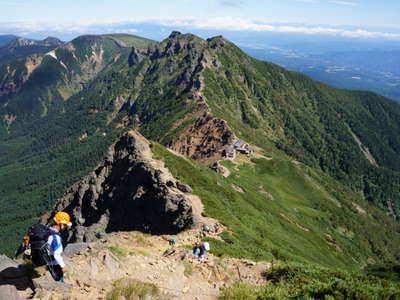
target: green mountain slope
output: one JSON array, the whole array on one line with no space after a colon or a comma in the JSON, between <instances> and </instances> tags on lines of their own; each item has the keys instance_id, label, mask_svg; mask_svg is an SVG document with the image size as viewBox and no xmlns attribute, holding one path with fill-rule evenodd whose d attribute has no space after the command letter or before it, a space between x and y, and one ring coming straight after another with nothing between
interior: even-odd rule
<instances>
[{"instance_id":1,"label":"green mountain slope","mask_svg":"<svg viewBox=\"0 0 400 300\"><path fill-rule=\"evenodd\" d=\"M300 74L289 72L275 65L258 61L247 56L231 43L219 37L204 41L192 35L181 35L174 33L165 41L150 49L148 53L137 53L138 62L122 76L131 86L124 92L129 105L128 116L133 116L139 120L142 132L148 137L159 141L182 153L201 158L219 156L222 146L216 141L229 134L227 130L222 130L212 143L206 142L209 137L192 143L193 136L199 136L204 128L202 120L204 113L211 112L214 119L225 120L235 134L265 149L277 148L311 166L317 167L345 183L355 191L363 193L367 200L387 209L392 216L398 216L400 184L398 157L400 141L398 134L400 127L400 108L398 104L372 93L340 90L329 87Z\"/></svg>"},{"instance_id":2,"label":"green mountain slope","mask_svg":"<svg viewBox=\"0 0 400 300\"><path fill-rule=\"evenodd\" d=\"M212 110L217 116L227 120L240 136L264 148L272 143L286 153L309 165L317 167L352 187L356 191L363 193L366 199L382 207L387 207L392 215L398 215L399 201L400 166L398 159L400 152L400 139L398 133L400 129L400 106L394 102L372 93L338 90L312 80L305 76L285 70L275 65L255 60L245 55L231 43L216 52L222 63L220 69L213 68L205 70L205 95Z\"/></svg>"},{"instance_id":3,"label":"green mountain slope","mask_svg":"<svg viewBox=\"0 0 400 300\"><path fill-rule=\"evenodd\" d=\"M8 115L11 120L17 116L25 121L30 117L44 116L50 111L59 109L59 106L73 95L82 90L86 84L100 73L116 66L120 60L125 63L131 49L112 38L100 36L83 36L65 44L52 51L43 55L36 55L30 56L23 60L17 60L0 66L0 102L4 107L0 114ZM130 44L137 42L141 45L145 45L148 40L135 38Z\"/></svg>"},{"instance_id":4,"label":"green mountain slope","mask_svg":"<svg viewBox=\"0 0 400 300\"><path fill-rule=\"evenodd\" d=\"M90 101L82 102L80 92L72 99L63 104L62 113L56 112L45 116L36 121L29 123L29 130L23 127L17 127L13 133L2 139L0 150L0 204L2 208L0 215L0 235L2 239L0 246L0 252L11 253L20 237L26 230L27 226L37 221L37 217L54 205L54 200L61 196L67 188L80 178L90 172L103 156L107 148L116 138L120 131L113 127L106 129L107 117L107 112L95 113L92 109L97 106L96 98L92 97Z\"/></svg>"},{"instance_id":5,"label":"green mountain slope","mask_svg":"<svg viewBox=\"0 0 400 300\"><path fill-rule=\"evenodd\" d=\"M115 40L123 45L123 46L128 47L146 48L156 43L156 41L133 35L127 34L106 34L101 36L106 37L107 37Z\"/></svg>"},{"instance_id":6,"label":"green mountain slope","mask_svg":"<svg viewBox=\"0 0 400 300\"><path fill-rule=\"evenodd\" d=\"M224 164L231 172L227 178L204 167L195 162L174 155L157 144L153 150L166 164L176 177L192 186L204 202L206 215L216 218L230 229L222 234L224 242L213 240L213 253L238 257L250 257L257 260L273 260L296 261L318 264L328 267L350 269L385 259L392 260L400 259L395 249L400 241L399 224L387 218L383 212L371 206L359 196L320 171L286 159L278 155L250 159L244 156L237 158L234 163L225 160Z\"/></svg>"},{"instance_id":7,"label":"green mountain slope","mask_svg":"<svg viewBox=\"0 0 400 300\"><path fill-rule=\"evenodd\" d=\"M3 209L0 215L0 236L4 239L0 244L0 252L8 252L15 248L17 240L24 232L29 224L35 222L35 218L51 207L56 199L61 196L68 186L89 172L103 156L107 148L123 130L114 126L109 126L110 116L115 114L114 99L120 95L122 81L119 80L118 71L124 66L129 65L129 56L131 48L123 47L108 38L83 36L55 50L58 61L52 56L43 58L49 64L40 64L32 73L21 89L1 98L9 104L3 106L2 112L7 116L16 116L14 120L0 123L0 136L1 140L0 155L0 204ZM44 114L41 106L37 107L41 94L46 93L50 89L54 92L49 95L51 113ZM71 92L71 96L66 100L60 100L60 89L68 84L77 86ZM98 65L87 59L87 55L100 52L106 63ZM21 66L22 78L27 70L25 64L26 60L19 60L12 63L12 66ZM121 122L121 117L114 116L116 122ZM71 71L65 72L61 62ZM92 72L97 66L101 67L98 72ZM47 78L42 76L48 74Z\"/></svg>"},{"instance_id":8,"label":"green mountain slope","mask_svg":"<svg viewBox=\"0 0 400 300\"><path fill-rule=\"evenodd\" d=\"M214 241L215 253L259 259L273 259L319 263L326 266L358 267L387 259L399 260L396 248L399 243L400 231L398 223L370 204L374 202L392 215L398 215L399 168L395 159L398 155L399 105L372 93L337 90L277 66L252 59L221 37L203 40L193 35L175 33L160 43L143 42L135 46L136 37L116 36L81 37L55 50L54 55L39 56L42 60L21 86L0 97L2 125L0 129L0 200L5 212L0 215L2 251L10 251L17 237L35 217L49 209L69 185L94 168L112 141L126 130L137 128L147 137L199 161L204 165L172 155L161 146L155 145L155 152L180 179L191 185L204 202L207 214L220 220L230 229L222 235L225 242ZM238 157L236 163L221 162L232 174L225 178L204 166L219 160L225 147L234 141L237 136L258 147L254 158ZM26 60L12 62L10 66L26 71ZM90 59L91 55L101 56L101 48L104 52L101 66Z\"/></svg>"}]
</instances>

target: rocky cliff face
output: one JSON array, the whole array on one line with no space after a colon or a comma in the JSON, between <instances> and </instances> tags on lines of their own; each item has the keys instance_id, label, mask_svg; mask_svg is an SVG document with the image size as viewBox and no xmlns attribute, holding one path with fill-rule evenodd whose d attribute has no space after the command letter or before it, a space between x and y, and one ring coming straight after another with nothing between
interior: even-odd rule
<instances>
[{"instance_id":1,"label":"rocky cliff face","mask_svg":"<svg viewBox=\"0 0 400 300\"><path fill-rule=\"evenodd\" d=\"M216 118L209 112L206 112L186 129L174 142L170 147L177 152L209 165L222 157L222 151L226 145L232 144L235 138L234 134L229 127L226 121Z\"/></svg>"},{"instance_id":2,"label":"rocky cliff face","mask_svg":"<svg viewBox=\"0 0 400 300\"><path fill-rule=\"evenodd\" d=\"M31 74L36 68L40 66L43 58L38 55L34 54L27 57L18 65L14 64L7 64L0 67L0 74L2 74L2 78L0 78L0 96L9 95L18 92L29 78Z\"/></svg>"},{"instance_id":3,"label":"rocky cliff face","mask_svg":"<svg viewBox=\"0 0 400 300\"><path fill-rule=\"evenodd\" d=\"M69 237L69 241L89 241L101 236L106 232L126 230L139 230L155 234L174 234L190 227L196 222L190 200L181 190L188 192L191 189L184 189L182 184L172 177L168 170L164 168L162 162L152 159L149 142L140 135L131 131L120 138L116 143L111 146L105 159L94 171L70 188L58 202L53 211L47 214L41 220L45 222L50 221L55 212L62 210L70 213L75 226Z\"/></svg>"}]
</instances>

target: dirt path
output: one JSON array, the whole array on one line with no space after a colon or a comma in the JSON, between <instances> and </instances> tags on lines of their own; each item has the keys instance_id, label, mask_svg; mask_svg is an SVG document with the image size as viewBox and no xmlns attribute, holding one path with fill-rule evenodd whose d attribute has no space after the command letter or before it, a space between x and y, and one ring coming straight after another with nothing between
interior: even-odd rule
<instances>
[{"instance_id":1,"label":"dirt path","mask_svg":"<svg viewBox=\"0 0 400 300\"><path fill-rule=\"evenodd\" d=\"M36 295L30 299L62 300L72 300L105 299L107 292L111 290L113 282L118 279L129 278L153 284L159 287L165 299L202 299L206 300L217 299L220 288L239 280L261 285L266 282L262 274L270 267L270 263L262 262L256 263L246 260L227 258L220 258L209 255L203 260L196 259L188 249L198 237L191 231L175 236L178 244L174 247L169 246L168 241L169 236L149 236L135 232L124 232L111 234L107 238L91 244L89 248L71 257L66 259L70 272L65 276L69 287L60 289L58 287L54 289L46 287L46 282L52 282L44 270L42 276L35 281L45 283L42 290L38 289ZM20 293L25 300L33 295L29 291Z\"/></svg>"}]
</instances>

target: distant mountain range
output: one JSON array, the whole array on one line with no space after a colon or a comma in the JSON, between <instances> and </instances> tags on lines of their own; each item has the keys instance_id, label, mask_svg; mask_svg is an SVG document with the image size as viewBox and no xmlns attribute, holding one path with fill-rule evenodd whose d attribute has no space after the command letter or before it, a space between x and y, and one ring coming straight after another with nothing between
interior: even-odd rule
<instances>
[{"instance_id":1,"label":"distant mountain range","mask_svg":"<svg viewBox=\"0 0 400 300\"><path fill-rule=\"evenodd\" d=\"M348 38L300 35L284 33L279 35L272 33L268 34L254 33L248 35L232 32L226 32L239 46L244 51L255 58L275 63L290 70L302 73L338 88L357 90L370 90L385 96L396 101L400 102L400 47L396 41L352 39ZM35 53L45 53L60 45L58 39L48 38L42 41L20 38L13 35L0 35L0 62L17 58L22 58ZM149 36L153 36L157 39L161 38L160 31L165 31L165 27L144 27L142 31L147 32ZM213 31L195 30L201 35L208 36L214 34ZM12 46L1 49L4 45L13 40ZM45 44L46 40L54 42ZM30 45L27 41L35 43Z\"/></svg>"},{"instance_id":2,"label":"distant mountain range","mask_svg":"<svg viewBox=\"0 0 400 300\"><path fill-rule=\"evenodd\" d=\"M0 47L15 39L19 38L18 37L14 35L0 35Z\"/></svg>"},{"instance_id":3,"label":"distant mountain range","mask_svg":"<svg viewBox=\"0 0 400 300\"><path fill-rule=\"evenodd\" d=\"M49 37L45 39L40 41L18 37L10 36L0 36L0 62L9 61L25 57L32 54L39 54L48 52L54 49L64 43L58 39L53 37Z\"/></svg>"}]
</instances>

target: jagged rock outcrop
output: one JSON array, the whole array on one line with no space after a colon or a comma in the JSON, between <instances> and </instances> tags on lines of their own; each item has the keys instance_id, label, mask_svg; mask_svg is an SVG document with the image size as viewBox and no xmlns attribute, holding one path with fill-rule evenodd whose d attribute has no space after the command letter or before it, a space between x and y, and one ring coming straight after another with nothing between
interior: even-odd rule
<instances>
[{"instance_id":1,"label":"jagged rock outcrop","mask_svg":"<svg viewBox=\"0 0 400 300\"><path fill-rule=\"evenodd\" d=\"M3 76L0 80L0 96L12 94L18 92L29 78L32 72L38 67L39 67L42 61L42 57L38 55L34 54L33 55L26 57L24 63L24 67L22 71L18 69L20 66L15 66L11 64L6 64L1 67L0 72Z\"/></svg>"},{"instance_id":2,"label":"jagged rock outcrop","mask_svg":"<svg viewBox=\"0 0 400 300\"><path fill-rule=\"evenodd\" d=\"M42 221L49 221L55 211L63 210L69 212L75 225L69 236L69 241L89 241L101 236L105 232L139 230L154 234L177 233L192 226L195 222L195 217L193 213L189 198L177 188L177 183L168 170L163 167L163 163L152 159L149 142L137 132L132 131L122 136L115 144L110 147L105 159L94 171L70 188L58 202L53 211L43 217Z\"/></svg>"},{"instance_id":3,"label":"jagged rock outcrop","mask_svg":"<svg viewBox=\"0 0 400 300\"><path fill-rule=\"evenodd\" d=\"M207 112L200 117L181 134L172 145L171 148L177 152L185 155L194 159L196 159L208 164L221 158L224 147L232 143L235 138L233 131L227 125L226 121L216 118L211 113Z\"/></svg>"}]
</instances>

